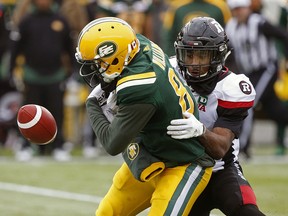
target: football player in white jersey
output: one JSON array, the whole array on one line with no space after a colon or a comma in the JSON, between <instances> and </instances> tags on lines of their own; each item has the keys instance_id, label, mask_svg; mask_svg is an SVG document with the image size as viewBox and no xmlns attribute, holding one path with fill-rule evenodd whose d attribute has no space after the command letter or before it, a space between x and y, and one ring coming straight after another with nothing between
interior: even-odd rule
<instances>
[{"instance_id":1,"label":"football player in white jersey","mask_svg":"<svg viewBox=\"0 0 288 216\"><path fill-rule=\"evenodd\" d=\"M264 214L257 207L255 195L250 185L244 176L238 160L239 146L239 137L240 131L243 121L248 114L248 109L252 108L255 97L255 91L250 81L245 75L241 74L237 75L229 70L225 65L225 60L230 52L227 45L228 39L224 30L220 24L214 19L207 17L198 17L193 19L184 26L180 32L175 42L176 57L172 57L170 60L172 64L185 79L187 83L191 88L198 103L200 122L192 114L184 113L185 119L180 119L172 120L167 133L176 139L185 139L193 137L197 137L208 152L216 161L211 179L206 188L197 200L189 215L205 216L209 216L211 210L216 208L222 211L225 215L234 216L263 216Z\"/></svg>"}]
</instances>

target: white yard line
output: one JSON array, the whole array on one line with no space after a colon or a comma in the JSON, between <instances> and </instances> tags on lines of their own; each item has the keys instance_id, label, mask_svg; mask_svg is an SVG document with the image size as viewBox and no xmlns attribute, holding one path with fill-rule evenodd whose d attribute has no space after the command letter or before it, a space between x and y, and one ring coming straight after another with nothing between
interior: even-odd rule
<instances>
[{"instance_id":1,"label":"white yard line","mask_svg":"<svg viewBox=\"0 0 288 216\"><path fill-rule=\"evenodd\" d=\"M25 193L43 196L50 197L65 199L74 200L78 201L91 202L99 204L102 199L102 197L95 196L91 195L76 193L69 192L44 188L31 186L25 185L14 184L12 183L0 182L0 190L11 191L16 192Z\"/></svg>"},{"instance_id":2,"label":"white yard line","mask_svg":"<svg viewBox=\"0 0 288 216\"><path fill-rule=\"evenodd\" d=\"M73 193L64 191L57 190L45 188L37 187L26 185L15 184L13 183L0 182L0 190L10 191L24 193L49 197L59 198L64 199L79 201L96 203L99 204L102 199L102 197L95 196L91 195L77 193ZM141 215L148 212L148 210L146 210L139 215ZM210 216L217 216L212 214L211 214Z\"/></svg>"}]
</instances>

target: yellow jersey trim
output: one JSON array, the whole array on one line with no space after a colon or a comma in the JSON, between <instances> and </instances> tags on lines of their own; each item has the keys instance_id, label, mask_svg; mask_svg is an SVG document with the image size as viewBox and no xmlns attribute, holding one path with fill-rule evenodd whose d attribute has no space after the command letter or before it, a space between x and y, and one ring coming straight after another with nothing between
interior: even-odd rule
<instances>
[{"instance_id":1,"label":"yellow jersey trim","mask_svg":"<svg viewBox=\"0 0 288 216\"><path fill-rule=\"evenodd\" d=\"M144 73L135 75L128 76L121 79L117 82L116 92L117 92L124 88L133 86L147 84L151 84L155 82L156 80L156 73L154 72L148 72Z\"/></svg>"}]
</instances>

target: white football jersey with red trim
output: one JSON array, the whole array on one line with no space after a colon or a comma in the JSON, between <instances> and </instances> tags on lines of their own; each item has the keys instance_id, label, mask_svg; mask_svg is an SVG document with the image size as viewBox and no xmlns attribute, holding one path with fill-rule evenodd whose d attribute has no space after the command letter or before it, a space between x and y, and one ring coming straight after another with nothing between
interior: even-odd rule
<instances>
[{"instance_id":1,"label":"white football jersey with red trim","mask_svg":"<svg viewBox=\"0 0 288 216\"><path fill-rule=\"evenodd\" d=\"M198 104L199 116L200 121L210 130L216 127L228 128L235 133L236 137L233 141L230 148L224 157L220 160L216 160L216 163L213 169L213 172L224 169L225 166L238 160L238 156L240 147L238 136L239 136L241 127L244 119L248 113L248 111L253 105L256 94L255 90L248 77L243 74L236 74L226 69L219 76L219 80L214 90L208 95L199 95L197 92L193 91L194 96ZM169 60L178 73L180 73L177 65L176 58L173 57Z\"/></svg>"}]
</instances>

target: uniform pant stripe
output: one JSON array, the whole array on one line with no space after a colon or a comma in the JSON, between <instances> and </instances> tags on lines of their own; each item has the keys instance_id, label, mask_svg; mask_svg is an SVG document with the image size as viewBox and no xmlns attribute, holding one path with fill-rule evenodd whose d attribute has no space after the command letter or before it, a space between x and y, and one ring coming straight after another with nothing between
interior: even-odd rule
<instances>
[{"instance_id":1,"label":"uniform pant stripe","mask_svg":"<svg viewBox=\"0 0 288 216\"><path fill-rule=\"evenodd\" d=\"M256 201L256 197L252 189L249 185L242 185L240 186L243 202L243 204L246 205L250 204L257 205Z\"/></svg>"},{"instance_id":2,"label":"uniform pant stripe","mask_svg":"<svg viewBox=\"0 0 288 216\"><path fill-rule=\"evenodd\" d=\"M182 179L179 184L172 198L165 214L166 215L182 215L187 204L190 199L193 192L197 187L202 178L203 174L204 176L205 171L201 166L195 165L191 165L189 166L188 166L184 174Z\"/></svg>"}]
</instances>

